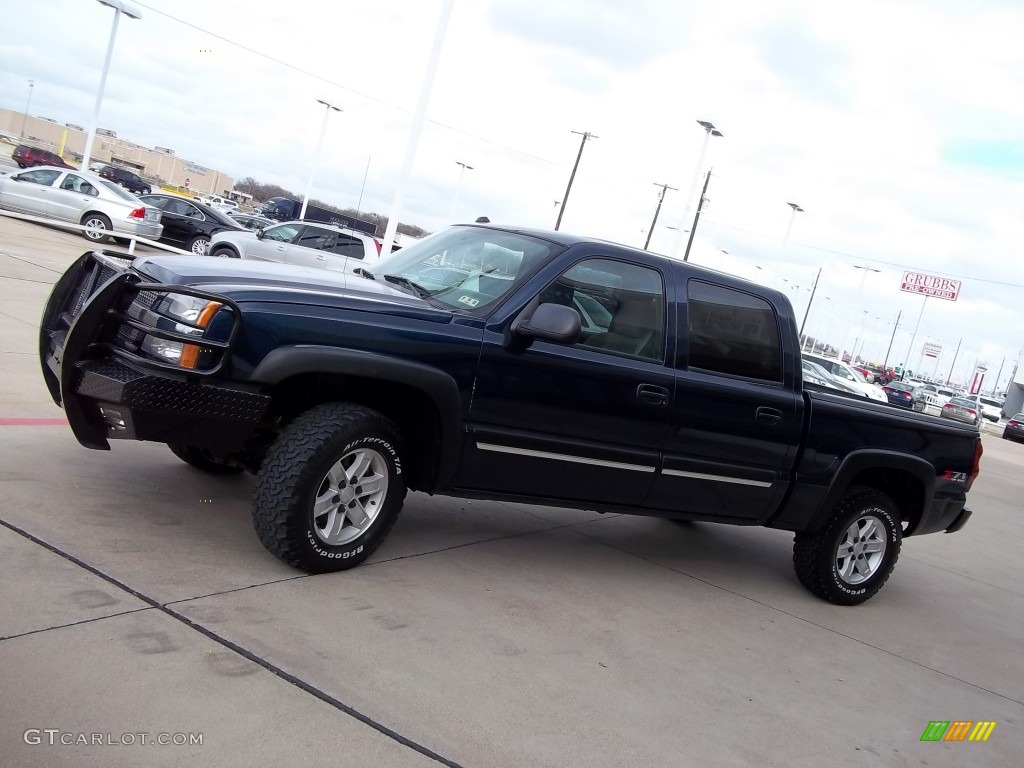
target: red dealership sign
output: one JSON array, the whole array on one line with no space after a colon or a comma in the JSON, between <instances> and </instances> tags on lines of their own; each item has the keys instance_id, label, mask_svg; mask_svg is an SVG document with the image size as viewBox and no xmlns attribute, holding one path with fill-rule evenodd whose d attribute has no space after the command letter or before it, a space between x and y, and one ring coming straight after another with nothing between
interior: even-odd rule
<instances>
[{"instance_id":1,"label":"red dealership sign","mask_svg":"<svg viewBox=\"0 0 1024 768\"><path fill-rule=\"evenodd\" d=\"M954 301L957 300L962 281L908 271L904 273L901 290L907 292Z\"/></svg>"}]
</instances>

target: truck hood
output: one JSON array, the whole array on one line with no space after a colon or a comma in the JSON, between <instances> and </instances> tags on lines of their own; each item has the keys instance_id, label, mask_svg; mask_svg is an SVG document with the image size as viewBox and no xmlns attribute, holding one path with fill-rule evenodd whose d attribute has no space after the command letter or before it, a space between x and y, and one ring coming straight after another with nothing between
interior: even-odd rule
<instances>
[{"instance_id":1,"label":"truck hood","mask_svg":"<svg viewBox=\"0 0 1024 768\"><path fill-rule=\"evenodd\" d=\"M326 270L265 262L197 256L158 256L137 258L132 265L135 270L160 283L185 285L224 295L239 303L256 301L345 306L352 306L355 301L365 309L384 310L389 307L395 310L406 309L450 319L452 313L407 293L380 279L373 280L359 276Z\"/></svg>"}]
</instances>

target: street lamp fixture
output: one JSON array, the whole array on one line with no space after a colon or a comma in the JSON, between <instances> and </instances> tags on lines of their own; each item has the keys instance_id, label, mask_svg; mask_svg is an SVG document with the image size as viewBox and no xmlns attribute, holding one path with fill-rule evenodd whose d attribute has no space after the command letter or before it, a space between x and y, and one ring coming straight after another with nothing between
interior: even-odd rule
<instances>
[{"instance_id":1,"label":"street lamp fixture","mask_svg":"<svg viewBox=\"0 0 1024 768\"><path fill-rule=\"evenodd\" d=\"M102 5L114 9L114 16L110 35L93 112L80 167L84 170L88 170L88 166L94 141L107 78L111 61L119 21L122 13L131 19L142 19L141 12L118 0L96 0Z\"/></svg>"},{"instance_id":2,"label":"street lamp fixture","mask_svg":"<svg viewBox=\"0 0 1024 768\"><path fill-rule=\"evenodd\" d=\"M299 216L299 220L303 220L307 211L308 201L312 188L324 139L329 115L332 111L341 112L341 109L321 99L317 99L317 103L325 106L325 111L320 133L311 168Z\"/></svg>"}]
</instances>

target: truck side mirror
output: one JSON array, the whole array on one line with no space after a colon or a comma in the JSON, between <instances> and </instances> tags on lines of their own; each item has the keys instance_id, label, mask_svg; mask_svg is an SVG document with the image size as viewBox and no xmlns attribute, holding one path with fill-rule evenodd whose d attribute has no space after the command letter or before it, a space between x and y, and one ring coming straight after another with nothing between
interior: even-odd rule
<instances>
[{"instance_id":1,"label":"truck side mirror","mask_svg":"<svg viewBox=\"0 0 1024 768\"><path fill-rule=\"evenodd\" d=\"M539 305L525 321L516 323L513 328L513 332L520 336L562 343L573 343L579 339L581 332L581 318L578 312L574 308L559 304L551 303L545 303Z\"/></svg>"}]
</instances>

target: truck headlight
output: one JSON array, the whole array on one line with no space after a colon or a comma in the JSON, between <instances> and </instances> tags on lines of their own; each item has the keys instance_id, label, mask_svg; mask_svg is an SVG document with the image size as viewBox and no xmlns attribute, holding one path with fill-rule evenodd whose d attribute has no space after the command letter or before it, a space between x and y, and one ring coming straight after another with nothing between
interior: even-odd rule
<instances>
[{"instance_id":1,"label":"truck headlight","mask_svg":"<svg viewBox=\"0 0 1024 768\"><path fill-rule=\"evenodd\" d=\"M173 328L178 333L201 337L217 312L223 305L219 302L197 297L179 294L168 294L154 306L154 310L165 317L180 321ZM203 350L199 344L192 344L165 339L152 335L146 335L140 345L142 350L157 358L176 364L184 368L194 369Z\"/></svg>"},{"instance_id":2,"label":"truck headlight","mask_svg":"<svg viewBox=\"0 0 1024 768\"><path fill-rule=\"evenodd\" d=\"M158 302L154 308L158 313L203 329L207 326L217 310L223 306L221 303L198 297L180 294L169 293Z\"/></svg>"}]
</instances>

